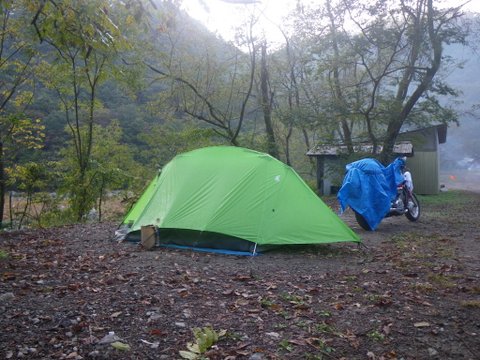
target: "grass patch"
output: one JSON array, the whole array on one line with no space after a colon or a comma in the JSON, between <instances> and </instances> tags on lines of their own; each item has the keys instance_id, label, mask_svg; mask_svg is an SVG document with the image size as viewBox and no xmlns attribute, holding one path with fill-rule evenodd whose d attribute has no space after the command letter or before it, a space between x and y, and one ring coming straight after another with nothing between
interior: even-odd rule
<instances>
[{"instance_id":1,"label":"grass patch","mask_svg":"<svg viewBox=\"0 0 480 360\"><path fill-rule=\"evenodd\" d=\"M280 293L280 298L284 301L297 306L301 306L309 304L311 299L311 296L307 295L301 296L293 294L286 293L282 293L281 295Z\"/></svg>"},{"instance_id":2,"label":"grass patch","mask_svg":"<svg viewBox=\"0 0 480 360\"><path fill-rule=\"evenodd\" d=\"M419 292L425 293L429 293L433 291L434 290L434 286L432 284L428 283L416 283L412 285L412 288Z\"/></svg>"},{"instance_id":3,"label":"grass patch","mask_svg":"<svg viewBox=\"0 0 480 360\"><path fill-rule=\"evenodd\" d=\"M275 304L276 303L272 300L268 298L263 298L260 300L260 304L262 308L270 308L274 306Z\"/></svg>"},{"instance_id":4,"label":"grass patch","mask_svg":"<svg viewBox=\"0 0 480 360\"><path fill-rule=\"evenodd\" d=\"M8 259L9 255L8 252L2 249L0 249L0 260L3 260Z\"/></svg>"},{"instance_id":5,"label":"grass patch","mask_svg":"<svg viewBox=\"0 0 480 360\"><path fill-rule=\"evenodd\" d=\"M450 276L439 274L429 274L427 277L431 282L442 288L451 288L456 287L456 283L452 281L452 277Z\"/></svg>"},{"instance_id":6,"label":"grass patch","mask_svg":"<svg viewBox=\"0 0 480 360\"><path fill-rule=\"evenodd\" d=\"M480 307L480 300L469 300L465 301L461 301L460 305L465 308L474 308L479 309Z\"/></svg>"},{"instance_id":7,"label":"grass patch","mask_svg":"<svg viewBox=\"0 0 480 360\"><path fill-rule=\"evenodd\" d=\"M375 341L382 342L385 340L385 336L377 330L373 330L367 333L367 337Z\"/></svg>"},{"instance_id":8,"label":"grass patch","mask_svg":"<svg viewBox=\"0 0 480 360\"><path fill-rule=\"evenodd\" d=\"M334 327L324 322L320 323L315 325L315 332L320 333L327 333L334 334L336 331Z\"/></svg>"},{"instance_id":9,"label":"grass patch","mask_svg":"<svg viewBox=\"0 0 480 360\"><path fill-rule=\"evenodd\" d=\"M474 286L469 290L474 294L480 294L480 286Z\"/></svg>"},{"instance_id":10,"label":"grass patch","mask_svg":"<svg viewBox=\"0 0 480 360\"><path fill-rule=\"evenodd\" d=\"M293 351L294 347L288 340L284 339L283 340L279 342L279 347L285 351L289 352Z\"/></svg>"},{"instance_id":11,"label":"grass patch","mask_svg":"<svg viewBox=\"0 0 480 360\"><path fill-rule=\"evenodd\" d=\"M457 205L460 206L464 205L464 203L469 201L470 197L468 193L461 190L452 190L445 192L441 192L437 195L417 195L418 198L421 204L430 205L448 205L453 206Z\"/></svg>"}]
</instances>

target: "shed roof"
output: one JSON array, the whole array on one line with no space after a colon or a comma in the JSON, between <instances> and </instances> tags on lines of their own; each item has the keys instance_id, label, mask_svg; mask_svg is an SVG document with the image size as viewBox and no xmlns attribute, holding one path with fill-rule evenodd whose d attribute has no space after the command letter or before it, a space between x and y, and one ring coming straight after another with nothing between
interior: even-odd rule
<instances>
[{"instance_id":1,"label":"shed roof","mask_svg":"<svg viewBox=\"0 0 480 360\"><path fill-rule=\"evenodd\" d=\"M410 135L410 134L421 133L428 133L434 130L436 130L438 135L438 143L441 144L445 143L447 138L447 128L448 128L447 124L437 124L439 125L435 125L428 127L416 129L412 129L404 131L403 131L398 135L404 137Z\"/></svg>"},{"instance_id":2,"label":"shed roof","mask_svg":"<svg viewBox=\"0 0 480 360\"><path fill-rule=\"evenodd\" d=\"M306 155L309 156L336 156L346 154L348 154L347 146L343 145L317 145L309 150ZM413 153L413 144L409 141L403 141L397 142L394 146L394 153L398 154L409 155ZM354 152L373 153L373 144L362 144L360 145L354 145ZM380 144L377 148L377 153L381 152L383 148Z\"/></svg>"}]
</instances>

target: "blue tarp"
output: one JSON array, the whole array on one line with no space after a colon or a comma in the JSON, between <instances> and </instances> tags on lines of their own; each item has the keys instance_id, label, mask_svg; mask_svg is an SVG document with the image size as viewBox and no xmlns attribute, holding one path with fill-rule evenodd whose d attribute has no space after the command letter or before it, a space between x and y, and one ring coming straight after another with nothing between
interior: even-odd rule
<instances>
[{"instance_id":1,"label":"blue tarp","mask_svg":"<svg viewBox=\"0 0 480 360\"><path fill-rule=\"evenodd\" d=\"M401 184L404 180L401 168L406 164L402 158L398 158L386 167L375 159L367 158L347 164L346 171L342 186L337 195L341 208L341 212L345 211L349 206L355 211L362 215L372 230L375 230L388 212L392 201L396 198L397 192L397 186Z\"/></svg>"}]
</instances>

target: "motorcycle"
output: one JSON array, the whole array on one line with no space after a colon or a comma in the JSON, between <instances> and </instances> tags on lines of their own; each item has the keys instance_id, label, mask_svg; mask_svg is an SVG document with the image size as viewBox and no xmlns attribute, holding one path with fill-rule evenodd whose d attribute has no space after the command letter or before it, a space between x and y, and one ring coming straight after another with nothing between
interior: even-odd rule
<instances>
[{"instance_id":1,"label":"motorcycle","mask_svg":"<svg viewBox=\"0 0 480 360\"><path fill-rule=\"evenodd\" d=\"M409 221L417 221L420 217L421 210L419 200L413 192L413 183L410 171L405 171L406 157L396 159L386 167L375 159L367 158L346 165L346 174L341 187L337 195L341 208L341 212L345 211L348 206L354 211L357 222L364 230L373 231L378 227L383 218L401 215L405 215Z\"/></svg>"},{"instance_id":2,"label":"motorcycle","mask_svg":"<svg viewBox=\"0 0 480 360\"><path fill-rule=\"evenodd\" d=\"M397 196L395 200L391 204L390 208L388 212L384 217L385 218L394 216L405 215L407 219L413 222L417 221L420 218L421 210L420 204L415 194L409 190L404 182L397 187ZM357 222L364 230L371 231L373 230L361 214L354 210L355 217Z\"/></svg>"}]
</instances>

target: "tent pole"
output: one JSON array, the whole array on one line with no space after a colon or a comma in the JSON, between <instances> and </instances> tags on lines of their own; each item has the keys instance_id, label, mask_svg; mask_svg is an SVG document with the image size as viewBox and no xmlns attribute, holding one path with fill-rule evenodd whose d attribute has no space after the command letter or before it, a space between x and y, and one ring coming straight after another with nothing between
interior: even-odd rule
<instances>
[{"instance_id":1,"label":"tent pole","mask_svg":"<svg viewBox=\"0 0 480 360\"><path fill-rule=\"evenodd\" d=\"M253 256L257 255L256 254L257 243L256 242L253 250Z\"/></svg>"}]
</instances>

